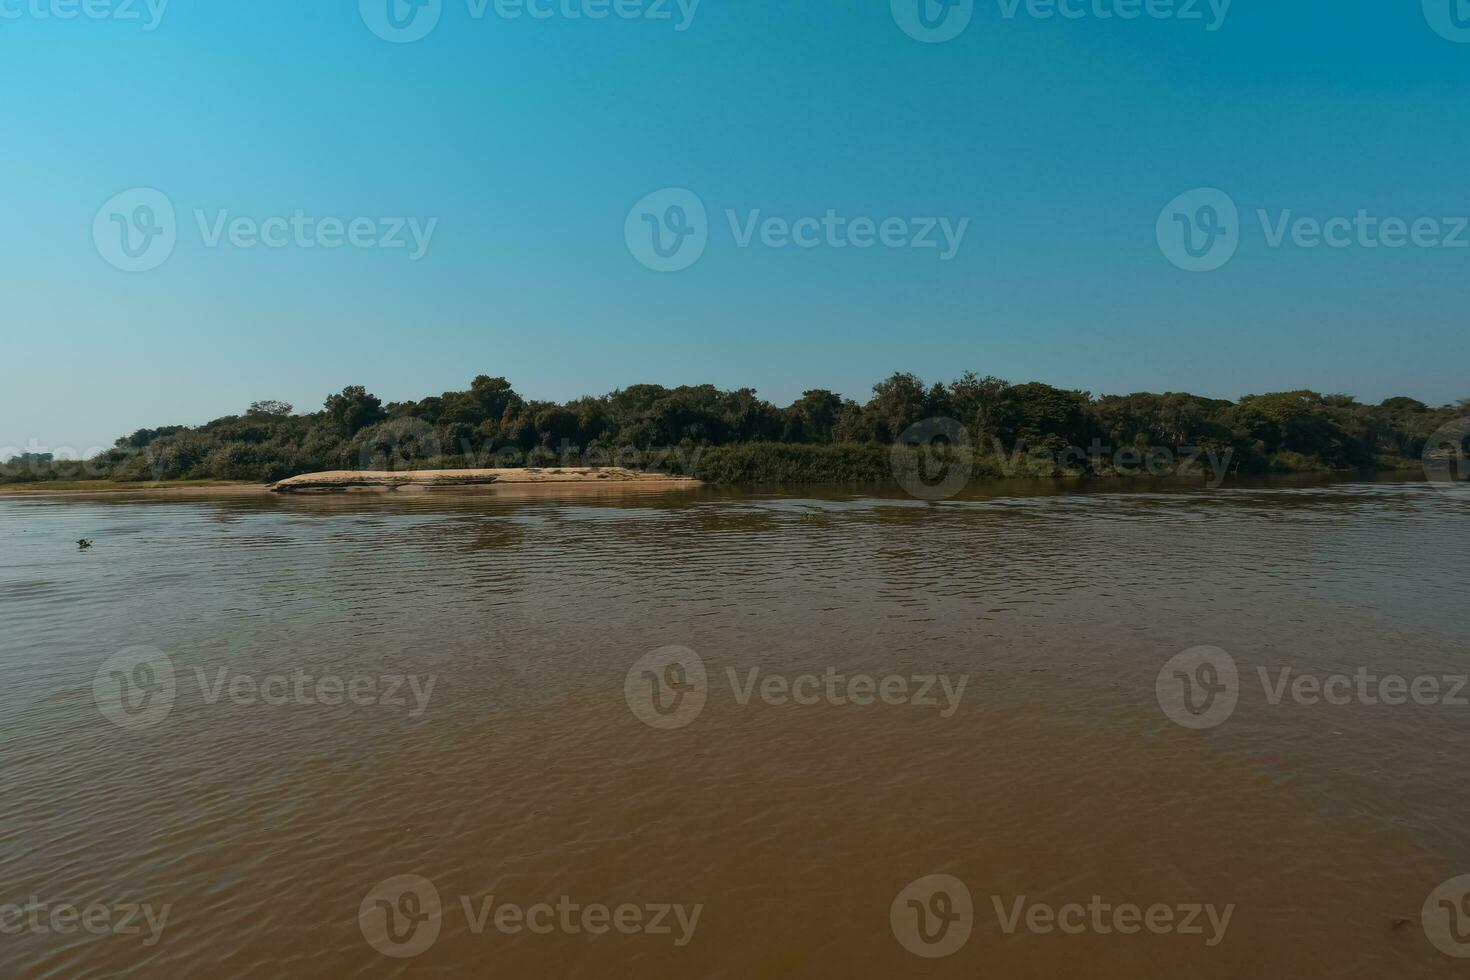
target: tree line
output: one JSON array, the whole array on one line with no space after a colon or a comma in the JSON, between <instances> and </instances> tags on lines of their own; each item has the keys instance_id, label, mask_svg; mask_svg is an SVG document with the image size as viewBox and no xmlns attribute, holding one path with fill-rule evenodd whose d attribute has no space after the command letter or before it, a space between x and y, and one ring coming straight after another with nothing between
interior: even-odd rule
<instances>
[{"instance_id":1,"label":"tree line","mask_svg":"<svg viewBox=\"0 0 1470 980\"><path fill-rule=\"evenodd\" d=\"M1368 406L1347 395L1302 390L1248 396L1232 401L1179 393L1094 396L1037 382L1017 384L968 372L950 383L927 383L913 374L897 373L877 384L866 403L815 388L784 408L762 399L754 389L722 390L710 385L673 387L642 384L562 403L526 399L504 377L477 376L466 389L387 405L360 385L329 395L319 411L298 413L284 401L257 401L245 411L196 426L172 425L135 431L89 461L64 461L33 453L14 456L0 467L0 483L83 478L128 481L203 479L269 481L308 472L337 469L613 463L668 448L686 471L703 463L715 479L848 480L882 476L884 450L922 420L948 417L964 426L977 457L1032 449L1059 452L1069 447L1200 447L1232 458L1234 470L1248 472L1401 468L1417 465L1427 437L1451 421L1470 414L1470 399L1435 408L1405 396Z\"/></svg>"}]
</instances>

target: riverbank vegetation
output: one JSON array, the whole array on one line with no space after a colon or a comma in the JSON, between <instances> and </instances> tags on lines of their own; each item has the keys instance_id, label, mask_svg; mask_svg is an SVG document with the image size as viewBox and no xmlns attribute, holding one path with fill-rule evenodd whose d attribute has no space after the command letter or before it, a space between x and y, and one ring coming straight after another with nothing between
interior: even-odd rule
<instances>
[{"instance_id":1,"label":"riverbank vegetation","mask_svg":"<svg viewBox=\"0 0 1470 980\"><path fill-rule=\"evenodd\" d=\"M282 401L258 401L243 412L197 426L171 425L135 431L88 460L59 460L46 453L13 454L0 467L0 484L89 479L131 482L194 480L272 481L309 472L348 469L448 469L504 466L603 465L665 470L718 483L874 483L892 479L890 446L915 438L915 424L949 418L957 424L919 426L916 438L926 443L938 432L945 453L963 455L976 477L1108 474L1131 469L1118 463L1120 453L1131 462L1162 446L1181 461L1194 449L1229 461L1230 472L1254 473L1418 468L1426 438L1446 424L1470 414L1470 399L1437 408L1403 396L1370 406L1345 395L1299 391L1252 395L1233 402L1181 393L1099 396L1036 382L1017 384L969 373L946 385L899 373L879 383L864 403L817 388L784 408L763 400L751 389L721 390L709 385L669 388L645 383L564 403L525 399L503 378L479 375L466 390L387 404L358 385L329 396L318 411L298 412Z\"/></svg>"}]
</instances>

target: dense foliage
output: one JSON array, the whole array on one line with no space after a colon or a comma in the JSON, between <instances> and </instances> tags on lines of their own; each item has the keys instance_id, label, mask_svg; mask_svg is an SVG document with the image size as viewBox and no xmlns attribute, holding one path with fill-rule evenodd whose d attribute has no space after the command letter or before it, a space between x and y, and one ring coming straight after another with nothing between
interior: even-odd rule
<instances>
[{"instance_id":1,"label":"dense foliage","mask_svg":"<svg viewBox=\"0 0 1470 980\"><path fill-rule=\"evenodd\" d=\"M386 405L359 385L329 396L318 412L299 414L283 401L256 401L246 412L193 427L175 425L136 431L89 461L57 461L44 454L22 454L0 466L0 482L96 478L124 481L211 479L266 481L321 470L542 465L628 465L693 473L718 482L864 482L887 477L888 447L917 422L942 416L964 425L978 476L1013 472L1002 465L1019 450L1061 453L1068 447L1198 447L1230 457L1232 471L1388 468L1417 465L1427 437L1448 422L1470 414L1470 400L1434 409L1406 396L1367 406L1348 396L1299 391L1242 397L1237 403L1178 393L1094 397L1036 382L1017 384L969 373L949 384L930 384L902 372L877 384L865 405L824 390L811 390L786 408L763 401L752 388L725 392L710 385L669 388L648 383L561 404L524 399L504 378L478 376L466 390Z\"/></svg>"}]
</instances>

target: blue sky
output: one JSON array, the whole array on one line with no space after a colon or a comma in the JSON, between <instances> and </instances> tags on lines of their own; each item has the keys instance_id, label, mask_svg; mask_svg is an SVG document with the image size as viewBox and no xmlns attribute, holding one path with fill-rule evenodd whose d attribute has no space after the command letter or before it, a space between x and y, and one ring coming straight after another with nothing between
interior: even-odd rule
<instances>
[{"instance_id":1,"label":"blue sky","mask_svg":"<svg viewBox=\"0 0 1470 980\"><path fill-rule=\"evenodd\" d=\"M1113 17L1129 0L1071 0L1074 18L1006 0L976 0L968 27L944 43L922 43L900 28L904 0L700 0L691 17L675 1L619 0L635 16L567 17L597 9L598 0L539 0L550 17L474 15L470 0L443 0L436 26L419 41L390 44L366 24L391 0L169 2L152 28L146 0L86 0L96 16L58 17L84 0L0 0L4 220L0 227L0 324L9 371L0 392L0 447L93 447L142 425L201 422L268 397L315 409L327 392L362 383L389 401L463 387L474 374L507 375L524 396L562 399L641 382L750 386L783 404L813 386L859 397L893 369L945 380L967 370L1109 393L1179 389L1220 397L1303 386L1373 399L1406 393L1438 404L1466 396L1468 248L1445 247L1470 209L1470 43L1437 4L1234 0L1222 20L1201 0L1199 21L1178 17L1187 0L1154 0L1156 16ZM925 248L740 245L736 227L768 219L901 220L909 241L928 219L967 223L956 254ZM1155 228L1166 203L1197 188L1219 188L1240 209L1233 257L1210 272L1188 272L1172 263ZM690 267L666 273L644 267L624 236L634 204L668 187L689 190L706 209L707 248ZM1435 219L1439 245L1272 247L1256 212L1280 218ZM363 219L361 241L381 241L399 218L432 228L426 249L341 246L292 232L281 248L212 242L210 230L244 218L243 234L299 212L310 221ZM123 272L97 243L135 217L137 187L160 191L176 214L176 241L156 269Z\"/></svg>"}]
</instances>

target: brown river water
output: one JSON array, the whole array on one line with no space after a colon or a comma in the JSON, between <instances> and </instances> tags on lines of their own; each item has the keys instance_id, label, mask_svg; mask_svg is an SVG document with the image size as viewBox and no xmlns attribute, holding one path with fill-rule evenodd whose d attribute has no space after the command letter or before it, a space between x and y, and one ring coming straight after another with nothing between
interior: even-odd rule
<instances>
[{"instance_id":1,"label":"brown river water","mask_svg":"<svg viewBox=\"0 0 1470 980\"><path fill-rule=\"evenodd\" d=\"M1199 486L995 484L942 504L857 492L448 492L320 497L0 497L0 977L556 977L1433 978L1470 976L1470 878L1470 746L1469 493L1421 482L1334 482Z\"/></svg>"}]
</instances>

